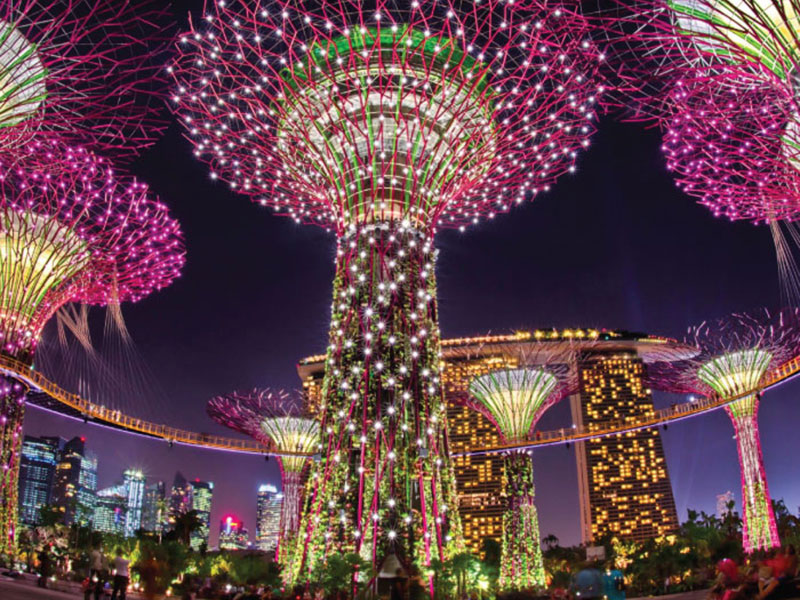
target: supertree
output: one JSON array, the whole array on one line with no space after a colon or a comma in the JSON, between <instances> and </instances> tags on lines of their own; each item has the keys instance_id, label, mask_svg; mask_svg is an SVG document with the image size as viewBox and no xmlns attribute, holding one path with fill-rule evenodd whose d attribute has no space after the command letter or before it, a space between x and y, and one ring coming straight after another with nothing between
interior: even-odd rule
<instances>
[{"instance_id":1,"label":"supertree","mask_svg":"<svg viewBox=\"0 0 800 600\"><path fill-rule=\"evenodd\" d=\"M289 395L284 392L265 389L256 389L246 393L235 392L215 397L208 402L207 411L212 419L225 426L250 436L264 444L266 448L277 454L281 473L282 490L284 495L281 512L279 542L276 555L284 565L287 556L286 545L296 534L299 529L303 487L310 455L317 450L319 442L319 425L315 420L303 417Z\"/></svg>"},{"instance_id":2,"label":"supertree","mask_svg":"<svg viewBox=\"0 0 800 600\"><path fill-rule=\"evenodd\" d=\"M551 353L544 342L541 349L526 353L517 368L504 368L476 378L469 384L470 404L484 414L495 424L503 442L510 444L525 442L529 439L538 420L547 409L578 387L572 356L562 353ZM499 584L502 589L519 589L544 588L546 584L537 512L534 500L535 496L532 459L528 450L512 450L504 454L506 509L503 518L502 547Z\"/></svg>"},{"instance_id":3,"label":"supertree","mask_svg":"<svg viewBox=\"0 0 800 600\"><path fill-rule=\"evenodd\" d=\"M800 217L799 177L800 113L797 98L797 60L800 53L798 11L800 3L795 0L639 0L633 3L620 2L616 10L608 11L599 18L618 46L628 50L615 52L614 57L626 56L629 88L620 103L632 108L635 118L659 121L664 132L664 150L679 187L720 217L768 225L776 247L784 301L795 305L800 298L800 273L784 234L784 228L800 244L800 235L791 223Z\"/></svg>"},{"instance_id":4,"label":"supertree","mask_svg":"<svg viewBox=\"0 0 800 600\"><path fill-rule=\"evenodd\" d=\"M323 394L321 462L313 468L308 506L301 525L297 579L304 579L330 551L359 552L376 569L392 553L408 566L421 567L459 547L454 480L447 450L445 412L439 378L439 335L436 300L434 232L440 227L464 227L549 189L556 176L573 169L578 150L588 145L597 93L596 64L602 57L587 37L587 28L574 3L490 0L480 3L456 1L266 1L251 0L208 4L205 19L180 39L174 104L198 156L211 164L213 176L279 213L334 230L338 240L330 333Z\"/></svg>"},{"instance_id":5,"label":"supertree","mask_svg":"<svg viewBox=\"0 0 800 600\"><path fill-rule=\"evenodd\" d=\"M168 88L163 66L172 24L168 9L146 0L0 0L0 150L22 145L37 131L56 132L65 140L90 146L94 150L121 156L129 155L150 144L167 125L162 113L160 95Z\"/></svg>"},{"instance_id":6,"label":"supertree","mask_svg":"<svg viewBox=\"0 0 800 600\"><path fill-rule=\"evenodd\" d=\"M764 309L754 312L737 314L690 328L686 341L697 346L701 351L696 357L673 365L662 372L673 385L687 391L709 395L713 394L730 401L725 408L734 425L741 472L743 515L743 545L746 552L775 547L780 544L766 479L760 443L757 416L760 394L757 389L765 374L800 352L800 309L790 309L774 312Z\"/></svg>"},{"instance_id":7,"label":"supertree","mask_svg":"<svg viewBox=\"0 0 800 600\"><path fill-rule=\"evenodd\" d=\"M0 155L0 355L30 367L43 326L59 307L71 301L100 305L137 300L168 285L180 273L184 260L183 240L178 223L168 215L166 207L152 197L145 184L128 177L118 176L106 161L81 148L67 146L54 140L41 138L10 156ZM2 469L0 476L0 555L13 551L16 524L17 486L25 392L24 386L9 375L1 375L0 384L0 462Z\"/></svg>"}]
</instances>

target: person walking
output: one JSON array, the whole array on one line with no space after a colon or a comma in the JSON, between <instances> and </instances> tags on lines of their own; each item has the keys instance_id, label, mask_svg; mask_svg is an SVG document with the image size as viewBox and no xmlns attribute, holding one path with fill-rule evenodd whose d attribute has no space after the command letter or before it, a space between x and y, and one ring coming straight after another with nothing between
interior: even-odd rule
<instances>
[{"instance_id":1,"label":"person walking","mask_svg":"<svg viewBox=\"0 0 800 600\"><path fill-rule=\"evenodd\" d=\"M129 561L123 557L121 548L116 549L116 556L113 563L114 569L113 589L111 597L111 600L125 600L129 579Z\"/></svg>"},{"instance_id":2,"label":"person walking","mask_svg":"<svg viewBox=\"0 0 800 600\"><path fill-rule=\"evenodd\" d=\"M39 560L40 564L39 569L40 576L37 582L38 587L45 588L47 587L47 580L50 576L52 567L52 558L49 550L49 546L46 545L39 554Z\"/></svg>"},{"instance_id":3,"label":"person walking","mask_svg":"<svg viewBox=\"0 0 800 600\"><path fill-rule=\"evenodd\" d=\"M107 568L106 560L100 544L95 544L89 556L89 561L90 571L88 584L84 591L84 600L88 600L93 592L94 600L99 600L102 594Z\"/></svg>"}]
</instances>

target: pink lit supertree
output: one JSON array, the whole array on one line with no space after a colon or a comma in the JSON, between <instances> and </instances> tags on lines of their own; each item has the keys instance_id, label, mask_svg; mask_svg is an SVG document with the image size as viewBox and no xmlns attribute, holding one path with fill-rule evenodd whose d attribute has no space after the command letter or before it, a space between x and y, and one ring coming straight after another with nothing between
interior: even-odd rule
<instances>
[{"instance_id":1,"label":"pink lit supertree","mask_svg":"<svg viewBox=\"0 0 800 600\"><path fill-rule=\"evenodd\" d=\"M179 274L184 262L183 240L178 223L168 215L167 208L152 196L144 183L116 174L107 162L82 148L65 146L62 142L41 137L10 155L0 154L0 356L23 369L31 366L44 323L67 301L100 305L137 300L170 284ZM0 462L2 469L0 476L0 556L13 551L16 526L17 484L25 392L24 386L9 375L0 375Z\"/></svg>"},{"instance_id":2,"label":"pink lit supertree","mask_svg":"<svg viewBox=\"0 0 800 600\"><path fill-rule=\"evenodd\" d=\"M101 152L127 156L149 145L166 126L160 97L167 88L163 65L171 28L168 9L146 0L0 0L0 150L24 145L36 131L55 132L70 143L79 143Z\"/></svg>"},{"instance_id":3,"label":"pink lit supertree","mask_svg":"<svg viewBox=\"0 0 800 600\"><path fill-rule=\"evenodd\" d=\"M767 372L794 357L800 352L800 309L785 309L776 313L763 309L755 312L734 314L719 320L704 322L690 329L686 341L700 349L700 353L692 359L670 365L662 365L656 387L717 396L730 401L725 408L734 425L741 472L743 515L743 545L746 552L777 547L780 543L765 474L758 429L757 414L760 398L759 385Z\"/></svg>"},{"instance_id":4,"label":"pink lit supertree","mask_svg":"<svg viewBox=\"0 0 800 600\"><path fill-rule=\"evenodd\" d=\"M208 402L207 411L210 417L222 425L252 437L264 444L265 448L277 454L281 475L283 502L281 510L279 540L276 554L280 563L285 564L287 555L286 546L294 537L299 529L303 488L310 456L319 447L319 425L314 419L304 417L297 408L300 402L293 402L288 393L264 389L256 389L245 393L236 392L215 397Z\"/></svg>"},{"instance_id":5,"label":"pink lit supertree","mask_svg":"<svg viewBox=\"0 0 800 600\"><path fill-rule=\"evenodd\" d=\"M330 552L358 552L378 570L386 558L399 559L408 568L420 568L460 547L454 480L447 449L445 414L439 375L439 334L436 301L434 233L441 227L465 227L548 190L559 174L574 170L577 152L588 145L599 87L595 72L602 57L589 38L587 26L573 2L487 0L481 3L447 0L391 1L236 1L207 4L205 18L180 39L175 75L175 113L186 127L197 156L211 164L212 175L278 213L334 230L338 241L329 344L323 389L321 462L312 468L309 501L302 520L294 578L303 581Z\"/></svg>"},{"instance_id":6,"label":"pink lit supertree","mask_svg":"<svg viewBox=\"0 0 800 600\"><path fill-rule=\"evenodd\" d=\"M664 151L678 186L718 216L734 220L745 220L769 226L776 247L784 301L791 305L800 302L800 273L783 230L789 231L796 244L800 244L800 233L791 223L800 218L800 157L800 109L797 94L800 25L797 0L641 0L617 3L615 9L602 12L599 19L609 37L628 52L615 52L614 58L624 57L627 89L619 100L637 118L659 122L664 132Z\"/></svg>"}]
</instances>

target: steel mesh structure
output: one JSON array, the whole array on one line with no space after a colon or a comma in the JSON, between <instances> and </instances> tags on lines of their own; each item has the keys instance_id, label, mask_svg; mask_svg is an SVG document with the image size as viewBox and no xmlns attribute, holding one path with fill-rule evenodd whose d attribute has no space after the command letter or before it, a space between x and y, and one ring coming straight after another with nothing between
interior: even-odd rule
<instances>
[{"instance_id":1,"label":"steel mesh structure","mask_svg":"<svg viewBox=\"0 0 800 600\"><path fill-rule=\"evenodd\" d=\"M755 312L734 314L724 319L703 323L689 330L687 341L699 347L702 353L690 360L675 364L671 375L673 388L707 395L716 394L724 398L736 398L725 408L734 425L741 472L743 512L743 544L746 552L777 547L780 543L765 474L758 429L757 414L760 394L747 394L757 388L766 372L793 357L800 351L800 310L794 308L772 313L763 309Z\"/></svg>"},{"instance_id":2,"label":"steel mesh structure","mask_svg":"<svg viewBox=\"0 0 800 600\"><path fill-rule=\"evenodd\" d=\"M284 495L281 513L277 555L279 560L285 567L288 554L286 546L293 540L299 528L303 491L310 454L316 451L319 445L319 425L315 420L301 416L290 396L286 392L263 389L257 389L247 393L236 392L216 397L209 401L207 411L210 417L222 425L250 436L263 443L265 447L277 453L281 472L282 491Z\"/></svg>"},{"instance_id":3,"label":"steel mesh structure","mask_svg":"<svg viewBox=\"0 0 800 600\"><path fill-rule=\"evenodd\" d=\"M1 0L0 5L0 149L22 146L38 131L56 132L69 142L87 145L94 150L128 157L151 144L167 125L162 108L162 97L168 86L163 66L171 28L169 10L147 0Z\"/></svg>"},{"instance_id":4,"label":"steel mesh structure","mask_svg":"<svg viewBox=\"0 0 800 600\"><path fill-rule=\"evenodd\" d=\"M214 3L178 44L180 56L172 70L176 81L174 105L198 156L210 164L213 176L280 214L334 230L338 239L330 337L324 389L322 462L313 469L308 507L303 518L295 579L304 581L330 551L358 551L377 568L393 553L408 567L421 567L459 547L454 483L447 450L445 414L439 379L434 234L438 227L465 227L545 191L560 174L574 169L577 152L588 145L599 87L595 71L601 58L574 3L492 0L481 3L451 1L304 2L296 1Z\"/></svg>"},{"instance_id":5,"label":"steel mesh structure","mask_svg":"<svg viewBox=\"0 0 800 600\"><path fill-rule=\"evenodd\" d=\"M538 350L523 353L518 367L500 369L474 379L469 386L470 404L493 422L505 443L519 443L528 440L538 420L545 411L565 396L577 389L575 357L572 352L550 352L545 341ZM536 503L532 461L529 451L512 451L504 455L505 510L503 520L499 585L503 589L544 589L546 584Z\"/></svg>"},{"instance_id":6,"label":"steel mesh structure","mask_svg":"<svg viewBox=\"0 0 800 600\"><path fill-rule=\"evenodd\" d=\"M41 138L10 156L0 156L0 354L31 364L43 325L67 301L101 305L137 300L170 284L179 274L184 262L183 240L178 223L170 217L165 206L153 198L145 185L132 178L117 175L106 161L81 148L67 146L55 140ZM0 523L2 527L1 554L10 553L15 539L17 479L22 438L23 397L16 383L3 378L4 386L14 392L0 396L2 427L0 431L0 461L3 467L0 483Z\"/></svg>"},{"instance_id":7,"label":"steel mesh structure","mask_svg":"<svg viewBox=\"0 0 800 600\"><path fill-rule=\"evenodd\" d=\"M798 137L797 66L800 26L797 0L639 0L635 2L617 2L615 8L599 12L597 20L614 46L625 50L614 53L614 59L625 61L620 103L631 109L635 118L657 121L664 127L665 151L679 186L719 216L762 223L795 220L800 212L800 198L797 193Z\"/></svg>"}]
</instances>

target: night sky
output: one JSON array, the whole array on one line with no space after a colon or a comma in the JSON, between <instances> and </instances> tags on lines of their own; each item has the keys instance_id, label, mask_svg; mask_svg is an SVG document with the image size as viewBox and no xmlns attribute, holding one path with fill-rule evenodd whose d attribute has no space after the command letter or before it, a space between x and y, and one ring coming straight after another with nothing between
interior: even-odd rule
<instances>
[{"instance_id":1,"label":"night sky","mask_svg":"<svg viewBox=\"0 0 800 600\"><path fill-rule=\"evenodd\" d=\"M682 337L688 325L735 311L778 304L778 276L772 240L766 228L719 220L676 189L661 157L659 132L605 119L574 175L565 176L551 191L526 205L462 233L446 231L438 236L439 311L443 338L542 327L607 327ZM297 359L325 350L334 258L334 237L312 226L300 226L229 192L225 184L212 182L175 124L165 137L130 167L173 209L185 232L188 262L182 277L170 287L134 305L123 306L129 330L161 389L130 412L187 429L229 434L205 415L205 403L215 394L261 386L298 389ZM26 416L25 433L35 435L86 436L88 447L98 452L100 487L112 485L126 467L141 467L149 478L172 482L175 471L215 483L210 542L215 545L219 521L226 513L239 516L254 535L256 491L260 483L279 483L276 461L208 450L177 447L68 420L31 408ZM732 490L739 501L739 473L732 427L723 411L672 425L663 435L670 475L681 521L689 508L714 512L717 494ZM798 381L783 385L766 395L759 414L770 493L796 512L800 499L796 456L800 455ZM574 451L561 446L534 451L538 503L542 535L553 533L565 544L579 543L579 520ZM566 402L546 414L538 427L548 430L571 423ZM176 10L184 26L186 8L200 2L181 2ZM671 402L669 398L657 397L657 405Z\"/></svg>"}]
</instances>

